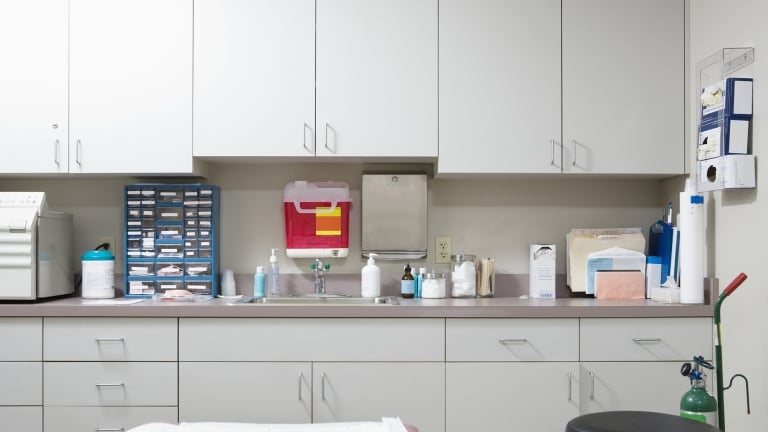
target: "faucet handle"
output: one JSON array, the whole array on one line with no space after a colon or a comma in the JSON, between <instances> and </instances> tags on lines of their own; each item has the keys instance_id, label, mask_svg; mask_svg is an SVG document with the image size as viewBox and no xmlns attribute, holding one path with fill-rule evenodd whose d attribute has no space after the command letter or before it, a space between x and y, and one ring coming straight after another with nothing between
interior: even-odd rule
<instances>
[{"instance_id":1,"label":"faucet handle","mask_svg":"<svg viewBox=\"0 0 768 432\"><path fill-rule=\"evenodd\" d=\"M329 270L331 267L330 263L324 263L318 259L314 259L316 261L310 264L310 269L314 271L323 270Z\"/></svg>"}]
</instances>

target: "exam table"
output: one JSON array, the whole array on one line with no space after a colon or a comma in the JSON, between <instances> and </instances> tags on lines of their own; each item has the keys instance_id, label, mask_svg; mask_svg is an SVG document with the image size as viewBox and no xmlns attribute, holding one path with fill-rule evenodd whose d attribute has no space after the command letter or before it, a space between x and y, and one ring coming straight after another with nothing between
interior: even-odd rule
<instances>
[{"instance_id":1,"label":"exam table","mask_svg":"<svg viewBox=\"0 0 768 432\"><path fill-rule=\"evenodd\" d=\"M244 423L212 422L198 422L174 424L160 423L151 423L138 426L126 432L418 432L417 428L405 424L398 418L390 418L384 417L381 422L352 422L330 423L296 424L266 424Z\"/></svg>"}]
</instances>

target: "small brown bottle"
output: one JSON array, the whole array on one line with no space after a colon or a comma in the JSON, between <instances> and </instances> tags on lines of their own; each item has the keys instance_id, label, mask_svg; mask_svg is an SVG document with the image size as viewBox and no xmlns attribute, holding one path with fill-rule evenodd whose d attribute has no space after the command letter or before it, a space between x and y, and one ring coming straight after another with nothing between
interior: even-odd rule
<instances>
[{"instance_id":1,"label":"small brown bottle","mask_svg":"<svg viewBox=\"0 0 768 432\"><path fill-rule=\"evenodd\" d=\"M414 298L414 287L415 281L413 276L411 273L411 268L409 264L406 264L405 269L404 267L405 272L402 278L401 283L401 296L404 298Z\"/></svg>"}]
</instances>

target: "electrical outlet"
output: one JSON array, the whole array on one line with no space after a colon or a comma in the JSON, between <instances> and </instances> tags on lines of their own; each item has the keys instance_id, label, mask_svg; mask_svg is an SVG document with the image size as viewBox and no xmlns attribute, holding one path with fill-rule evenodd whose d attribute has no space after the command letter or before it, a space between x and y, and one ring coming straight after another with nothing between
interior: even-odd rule
<instances>
[{"instance_id":1,"label":"electrical outlet","mask_svg":"<svg viewBox=\"0 0 768 432\"><path fill-rule=\"evenodd\" d=\"M107 249L108 250L113 253L114 253L116 246L114 237L102 236L98 237L97 244L97 246L102 244L104 243L108 243L109 245Z\"/></svg>"},{"instance_id":2,"label":"electrical outlet","mask_svg":"<svg viewBox=\"0 0 768 432\"><path fill-rule=\"evenodd\" d=\"M446 264L450 263L451 257L451 237L436 237L435 242L435 264Z\"/></svg>"}]
</instances>

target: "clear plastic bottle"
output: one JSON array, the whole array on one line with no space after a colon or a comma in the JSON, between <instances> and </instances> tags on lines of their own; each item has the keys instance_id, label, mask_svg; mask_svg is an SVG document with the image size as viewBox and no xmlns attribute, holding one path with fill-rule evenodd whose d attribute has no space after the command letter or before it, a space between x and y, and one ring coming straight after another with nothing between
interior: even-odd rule
<instances>
[{"instance_id":1,"label":"clear plastic bottle","mask_svg":"<svg viewBox=\"0 0 768 432\"><path fill-rule=\"evenodd\" d=\"M267 296L270 297L279 297L281 293L280 294L279 275L279 267L277 258L276 253L279 249L273 248L271 250L271 255L269 259L268 289Z\"/></svg>"},{"instance_id":2,"label":"clear plastic bottle","mask_svg":"<svg viewBox=\"0 0 768 432\"><path fill-rule=\"evenodd\" d=\"M366 266L364 266L361 272L361 296L371 298L381 296L381 275L380 268L375 263L375 253L370 253L368 261Z\"/></svg>"}]
</instances>

